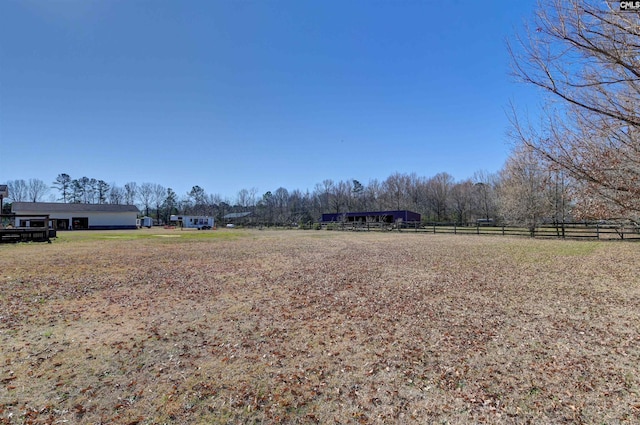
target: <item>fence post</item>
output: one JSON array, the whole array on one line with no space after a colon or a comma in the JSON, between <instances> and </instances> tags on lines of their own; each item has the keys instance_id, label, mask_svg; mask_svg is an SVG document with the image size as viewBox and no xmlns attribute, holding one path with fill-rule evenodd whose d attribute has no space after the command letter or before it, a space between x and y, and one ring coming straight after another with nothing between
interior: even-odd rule
<instances>
[{"instance_id":1,"label":"fence post","mask_svg":"<svg viewBox=\"0 0 640 425\"><path fill-rule=\"evenodd\" d=\"M505 227L503 224L502 229L502 236L505 236Z\"/></svg>"},{"instance_id":2,"label":"fence post","mask_svg":"<svg viewBox=\"0 0 640 425\"><path fill-rule=\"evenodd\" d=\"M436 231L436 227L434 222L433 227L433 232L435 235Z\"/></svg>"},{"instance_id":3,"label":"fence post","mask_svg":"<svg viewBox=\"0 0 640 425\"><path fill-rule=\"evenodd\" d=\"M454 234L457 234L457 230L456 223L454 223Z\"/></svg>"},{"instance_id":4,"label":"fence post","mask_svg":"<svg viewBox=\"0 0 640 425\"><path fill-rule=\"evenodd\" d=\"M600 239L599 224L600 223L596 223L596 236L598 240Z\"/></svg>"},{"instance_id":5,"label":"fence post","mask_svg":"<svg viewBox=\"0 0 640 425\"><path fill-rule=\"evenodd\" d=\"M480 230L479 232L480 226L478 222L477 225L477 232L476 232L478 236L480 234Z\"/></svg>"}]
</instances>

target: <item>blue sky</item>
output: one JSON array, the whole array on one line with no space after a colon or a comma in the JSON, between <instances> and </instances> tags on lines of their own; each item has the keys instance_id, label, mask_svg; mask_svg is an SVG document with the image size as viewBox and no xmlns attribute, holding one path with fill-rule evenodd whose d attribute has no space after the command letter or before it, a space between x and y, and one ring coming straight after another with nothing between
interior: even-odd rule
<instances>
[{"instance_id":1,"label":"blue sky","mask_svg":"<svg viewBox=\"0 0 640 425\"><path fill-rule=\"evenodd\" d=\"M374 178L381 180L396 172L430 176L446 171L459 181L479 170L498 172L509 153L507 110L511 101L520 106L535 105L537 93L510 78L506 40L515 34L532 13L536 1L334 0L0 0L0 181L39 178L50 184L59 173L97 178L122 186L128 181L160 183L184 196L194 184L233 200L240 189L257 188L259 194L279 188L310 190L324 179L369 181Z\"/></svg>"}]
</instances>

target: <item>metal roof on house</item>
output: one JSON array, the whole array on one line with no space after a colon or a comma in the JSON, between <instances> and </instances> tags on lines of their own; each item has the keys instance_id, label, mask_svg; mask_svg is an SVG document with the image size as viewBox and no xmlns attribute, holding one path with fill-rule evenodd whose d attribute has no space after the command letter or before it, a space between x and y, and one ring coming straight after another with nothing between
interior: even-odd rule
<instances>
[{"instance_id":1,"label":"metal roof on house","mask_svg":"<svg viewBox=\"0 0 640 425\"><path fill-rule=\"evenodd\" d=\"M29 202L15 202L11 204L12 212L17 213L25 212L32 213L42 213L44 214L72 212L100 212L117 213L132 212L139 213L139 209L134 205L100 204L66 203Z\"/></svg>"},{"instance_id":2,"label":"metal roof on house","mask_svg":"<svg viewBox=\"0 0 640 425\"><path fill-rule=\"evenodd\" d=\"M251 215L251 212L239 212L237 213L230 213L223 216L223 219L231 219L247 217L247 216Z\"/></svg>"}]
</instances>

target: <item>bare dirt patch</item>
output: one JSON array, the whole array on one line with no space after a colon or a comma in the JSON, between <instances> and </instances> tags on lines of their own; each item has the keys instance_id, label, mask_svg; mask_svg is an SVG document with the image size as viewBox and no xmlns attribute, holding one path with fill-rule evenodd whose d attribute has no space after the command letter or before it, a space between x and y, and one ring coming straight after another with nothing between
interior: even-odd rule
<instances>
[{"instance_id":1,"label":"bare dirt patch","mask_svg":"<svg viewBox=\"0 0 640 425\"><path fill-rule=\"evenodd\" d=\"M0 245L0 424L83 423L509 423L635 423L640 421L639 333L640 281L637 271L640 253L636 244L548 241L491 237L397 234L364 234L307 231L254 232L232 239L151 238L127 240L64 240L64 235L52 244Z\"/></svg>"}]
</instances>

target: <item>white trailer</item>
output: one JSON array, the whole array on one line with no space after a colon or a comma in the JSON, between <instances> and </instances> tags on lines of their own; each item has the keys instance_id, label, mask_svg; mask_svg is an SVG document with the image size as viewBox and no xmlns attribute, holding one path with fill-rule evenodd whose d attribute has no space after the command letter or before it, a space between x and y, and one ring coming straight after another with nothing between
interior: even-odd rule
<instances>
[{"instance_id":1,"label":"white trailer","mask_svg":"<svg viewBox=\"0 0 640 425\"><path fill-rule=\"evenodd\" d=\"M207 216L194 216L170 215L170 221L183 228L194 228L200 230L206 230L214 228L214 218Z\"/></svg>"}]
</instances>

